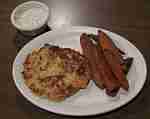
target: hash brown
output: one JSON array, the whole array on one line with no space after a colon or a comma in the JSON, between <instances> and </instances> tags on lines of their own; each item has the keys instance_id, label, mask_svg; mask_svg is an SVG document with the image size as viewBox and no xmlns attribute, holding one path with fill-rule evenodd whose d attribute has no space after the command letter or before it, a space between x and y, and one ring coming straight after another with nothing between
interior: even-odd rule
<instances>
[{"instance_id":1,"label":"hash brown","mask_svg":"<svg viewBox=\"0 0 150 119\"><path fill-rule=\"evenodd\" d=\"M80 53L69 48L50 47L50 48L46 47L42 47L41 49L35 50L30 54L27 57L23 65L24 67L23 74L25 81L26 85L30 88L33 93L39 96L46 96L51 100L57 101L64 100L65 98L70 96L76 93L78 90L86 88L91 77L89 65L87 58L80 54Z\"/></svg>"}]
</instances>

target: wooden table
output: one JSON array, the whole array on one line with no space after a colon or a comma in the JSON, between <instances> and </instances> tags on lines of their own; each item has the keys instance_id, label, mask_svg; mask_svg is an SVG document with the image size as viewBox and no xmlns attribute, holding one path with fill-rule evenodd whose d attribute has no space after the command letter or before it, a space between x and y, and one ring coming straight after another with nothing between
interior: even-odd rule
<instances>
[{"instance_id":1,"label":"wooden table","mask_svg":"<svg viewBox=\"0 0 150 119\"><path fill-rule=\"evenodd\" d=\"M119 34L125 37L135 45L143 54L147 62L147 66L149 70L150 64L150 4L150 0L39 0L48 4L51 11L51 18L57 20L60 19L65 19L67 24L73 25L77 25L92 26L101 27L110 30ZM0 0L0 35L1 39L0 48L0 74L1 78L0 89L0 118L3 119L72 119L75 117L70 117L57 115L40 109L29 102L24 98L16 88L12 79L12 64L14 59L17 54L18 49L31 39L23 36L14 29L10 22L10 15L13 9L19 4L28 0ZM148 71L147 81L143 89L139 95L132 101L127 105L124 106L119 109L112 112L106 114L88 117L79 117L82 119L86 118L97 119L150 119L150 88L149 84L150 72ZM51 21L55 24L55 20Z\"/></svg>"}]
</instances>

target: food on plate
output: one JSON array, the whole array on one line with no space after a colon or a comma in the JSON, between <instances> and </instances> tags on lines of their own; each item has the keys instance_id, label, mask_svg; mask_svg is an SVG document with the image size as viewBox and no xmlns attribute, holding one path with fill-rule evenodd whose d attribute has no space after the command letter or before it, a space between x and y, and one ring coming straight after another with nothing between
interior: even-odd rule
<instances>
[{"instance_id":1,"label":"food on plate","mask_svg":"<svg viewBox=\"0 0 150 119\"><path fill-rule=\"evenodd\" d=\"M46 44L41 48L33 51L29 54L27 56L23 64L24 68L22 73L24 78L25 83L31 90L35 94L39 96L47 96L49 100L57 101L61 101L74 94L80 90L86 88L90 80L93 80L97 87L103 90L104 89L107 95L112 96L116 96L120 88L122 88L128 92L129 84L126 76L133 62L133 58L131 57L123 58L127 54L118 48L116 46L110 38L102 31L98 31L96 35L83 33L80 37L80 43L83 53L83 54L69 48L61 48L57 46Z\"/></svg>"},{"instance_id":2,"label":"food on plate","mask_svg":"<svg viewBox=\"0 0 150 119\"><path fill-rule=\"evenodd\" d=\"M121 64L123 63L123 59L118 50L118 47L117 49L111 40L104 32L100 31L98 33L98 46L102 48L105 58L112 70L112 71L116 77L116 78L120 84L123 89L128 90L129 87L128 80L126 80L126 77L124 72L123 71Z\"/></svg>"},{"instance_id":3,"label":"food on plate","mask_svg":"<svg viewBox=\"0 0 150 119\"><path fill-rule=\"evenodd\" d=\"M109 52L110 50L111 54L112 52L117 61L121 64L123 63L123 56L122 58L121 53L125 53L124 52L120 50L120 49L116 47L112 40L110 39L108 35L105 35L107 34L99 30L98 32L98 36L97 40L98 38L97 43L98 41L99 45L101 45L103 51L105 54L105 49L107 53L108 50Z\"/></svg>"},{"instance_id":4,"label":"food on plate","mask_svg":"<svg viewBox=\"0 0 150 119\"><path fill-rule=\"evenodd\" d=\"M33 93L39 96L47 96L49 100L58 101L64 100L65 98L70 96L74 94L81 89L82 89L86 88L91 78L91 75L88 61L86 57L82 55L78 52L69 48L60 48L56 46L52 46L47 44L45 46L37 50L32 51L32 53L28 54L23 65L24 67L23 74L26 85L30 88Z\"/></svg>"},{"instance_id":5,"label":"food on plate","mask_svg":"<svg viewBox=\"0 0 150 119\"><path fill-rule=\"evenodd\" d=\"M93 79L95 83L98 87L102 89L104 88L106 89L106 93L110 96L115 96L121 87L127 91L129 87L129 84L127 78L126 80L126 76L132 64L133 60L133 58L129 57L125 59L124 58L125 52L124 52L118 48L116 46L113 42L104 32L100 31L99 30L97 35L92 34L88 34L84 33L80 36L80 42L82 49L84 55L88 58L90 64L92 75L93 73Z\"/></svg>"},{"instance_id":6,"label":"food on plate","mask_svg":"<svg viewBox=\"0 0 150 119\"><path fill-rule=\"evenodd\" d=\"M89 60L89 64L90 62L91 69L93 76L93 80L96 84L99 87L103 89L104 87L106 88L106 92L108 95L115 96L117 93L120 87L120 86L116 79L115 78L115 77L111 71L110 67L109 66L106 61L101 49L100 50L98 46L93 44L92 41L93 40L90 40L87 34L82 34L80 39L82 50L83 48L83 53Z\"/></svg>"},{"instance_id":7,"label":"food on plate","mask_svg":"<svg viewBox=\"0 0 150 119\"><path fill-rule=\"evenodd\" d=\"M98 66L97 66L99 58L98 59L97 61L97 57L98 57L95 51L96 48L94 46L90 40L88 40L88 36L86 34L82 34L80 38L80 42L83 52L83 53L89 60L90 65L93 78L96 82L96 83L102 90L104 87L104 81L103 81L101 76L99 72Z\"/></svg>"}]
</instances>

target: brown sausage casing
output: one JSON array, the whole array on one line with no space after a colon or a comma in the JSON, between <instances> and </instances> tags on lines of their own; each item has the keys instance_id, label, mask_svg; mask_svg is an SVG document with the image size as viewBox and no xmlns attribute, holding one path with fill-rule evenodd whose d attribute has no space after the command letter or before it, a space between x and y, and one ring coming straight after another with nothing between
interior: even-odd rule
<instances>
[{"instance_id":1,"label":"brown sausage casing","mask_svg":"<svg viewBox=\"0 0 150 119\"><path fill-rule=\"evenodd\" d=\"M101 47L107 62L111 68L111 69L113 73L116 77L116 78L120 84L123 89L128 90L129 86L128 81L127 82L126 77L124 73L121 65L122 61L122 58L118 50L114 45L111 40L105 33L101 31L102 32L98 32L98 38L99 36L98 41L99 47Z\"/></svg>"},{"instance_id":2,"label":"brown sausage casing","mask_svg":"<svg viewBox=\"0 0 150 119\"><path fill-rule=\"evenodd\" d=\"M90 63L91 69L93 75L93 79L97 86L101 88L106 88L106 93L111 96L115 96L117 93L120 87L120 86L115 78L115 77L111 71L106 61L105 62L105 57L103 55L102 51L98 46L93 44L91 40L88 38L86 34L82 34L80 40L81 45L83 52L84 55L88 58Z\"/></svg>"}]
</instances>

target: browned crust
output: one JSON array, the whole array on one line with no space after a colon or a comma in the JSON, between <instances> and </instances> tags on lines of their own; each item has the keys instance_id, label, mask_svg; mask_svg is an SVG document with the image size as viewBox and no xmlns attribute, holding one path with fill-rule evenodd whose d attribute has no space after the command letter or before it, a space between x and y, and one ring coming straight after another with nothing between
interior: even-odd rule
<instances>
[{"instance_id":1,"label":"browned crust","mask_svg":"<svg viewBox=\"0 0 150 119\"><path fill-rule=\"evenodd\" d=\"M47 48L49 58L53 58L58 57L63 60L64 73L59 75L49 76L44 79L36 78L37 80L37 82L42 82L40 83L45 85L42 87L44 85L40 85L42 88L40 90L33 87L34 84L29 82L29 80L33 80L35 79L34 74L33 76L34 71L32 65L35 62L31 61L30 57L32 54L32 53L27 56L23 65L24 67L23 75L26 83L32 91L33 93L37 93L39 94L36 94L40 96L44 94L42 93L39 92L42 91L44 92L44 88L49 89L49 91L45 93L45 95L47 95L49 99L55 101L59 101L63 100L67 97L72 95L78 91L78 90L86 88L91 78L91 73L90 71L88 59L84 56L80 54L80 53L69 48L64 48L54 47L50 47L52 48ZM68 87L64 82L66 74L66 73L69 74L73 73L74 71L78 76L78 78L76 79L71 79L71 81ZM44 46L37 51L33 52L39 54L37 53L42 52L43 49L44 51ZM41 71L45 70L46 69L41 69ZM44 82L44 81L46 81L46 86ZM33 78L34 76L34 79L31 78Z\"/></svg>"}]
</instances>

